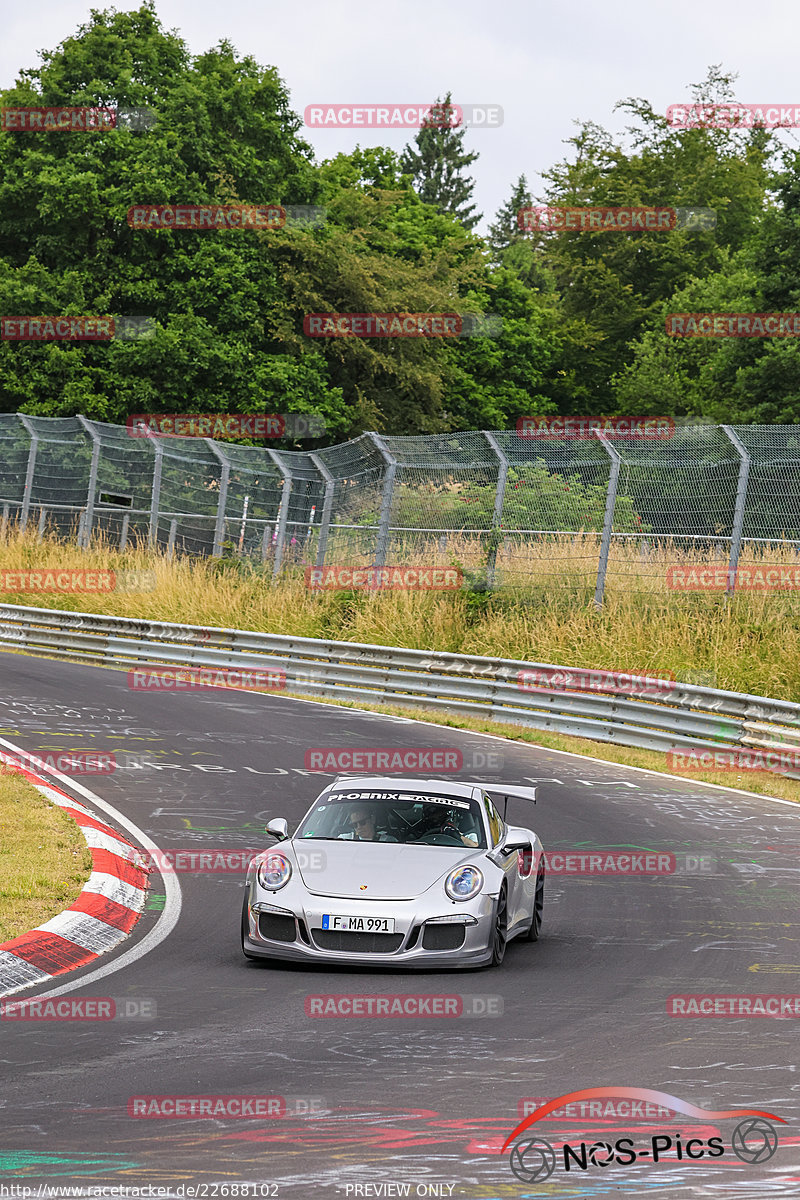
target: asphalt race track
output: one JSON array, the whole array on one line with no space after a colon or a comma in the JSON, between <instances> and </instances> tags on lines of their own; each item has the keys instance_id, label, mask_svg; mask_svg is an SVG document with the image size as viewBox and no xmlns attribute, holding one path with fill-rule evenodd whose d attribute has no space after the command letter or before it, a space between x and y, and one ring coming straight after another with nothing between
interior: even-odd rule
<instances>
[{"instance_id":1,"label":"asphalt race track","mask_svg":"<svg viewBox=\"0 0 800 1200\"><path fill-rule=\"evenodd\" d=\"M238 942L243 875L210 871L175 874L183 905L173 931L137 959L130 954L164 920L164 878L154 872L146 914L122 948L83 971L15 996L111 997L149 1015L104 1021L0 1021L0 1181L37 1191L38 1185L160 1187L162 1196L236 1196L232 1185L257 1185L248 1194L283 1198L418 1195L480 1198L618 1196L739 1198L800 1195L799 1083L796 1068L800 1018L667 1016L667 997L676 994L788 995L800 990L796 880L800 866L800 815L792 807L439 727L270 695L214 691L159 694L129 691L125 672L3 653L0 736L31 753L111 750L120 764L114 774L79 779L165 850L256 849L271 844L262 829L267 818L285 815L292 829L328 777L304 770L304 754L313 747L457 747L476 765L455 777L539 785L539 804L511 801L509 818L536 827L548 852L630 848L675 855L675 871L660 875L549 875L541 942L511 944L501 969L437 974L316 970L245 962ZM632 1138L638 1162L565 1167L561 1158L547 1182L521 1183L499 1150L521 1118L523 1100L608 1085L653 1089L708 1110L759 1109L780 1116L778 1151L766 1162L744 1162L732 1152L736 1122L675 1115L570 1115L540 1120L526 1136L574 1146ZM321 1019L305 1015L308 996L346 994L480 997L478 1016ZM243 1119L139 1118L127 1115L132 1096L282 1096L286 1115ZM677 1137L723 1141L723 1156L677 1159ZM673 1137L673 1147L656 1163L649 1152L652 1137Z\"/></svg>"}]
</instances>

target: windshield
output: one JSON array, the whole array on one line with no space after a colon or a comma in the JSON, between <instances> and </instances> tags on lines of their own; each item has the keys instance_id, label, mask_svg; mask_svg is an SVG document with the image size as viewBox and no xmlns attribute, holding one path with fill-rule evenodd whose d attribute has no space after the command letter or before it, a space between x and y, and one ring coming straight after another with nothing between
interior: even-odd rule
<instances>
[{"instance_id":1,"label":"windshield","mask_svg":"<svg viewBox=\"0 0 800 1200\"><path fill-rule=\"evenodd\" d=\"M463 846L485 849L486 845L478 802L467 798L396 791L354 790L323 794L296 832L295 837L390 842L409 844Z\"/></svg>"}]
</instances>

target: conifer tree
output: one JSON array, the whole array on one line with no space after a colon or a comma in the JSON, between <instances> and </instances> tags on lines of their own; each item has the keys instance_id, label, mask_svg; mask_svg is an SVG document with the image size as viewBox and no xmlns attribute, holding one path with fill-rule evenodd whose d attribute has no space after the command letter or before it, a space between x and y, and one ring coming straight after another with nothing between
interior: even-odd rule
<instances>
[{"instance_id":1,"label":"conifer tree","mask_svg":"<svg viewBox=\"0 0 800 1200\"><path fill-rule=\"evenodd\" d=\"M476 213L475 205L469 203L475 186L474 180L463 173L479 157L478 153L465 151L463 144L466 129L459 129L449 91L443 102L437 101L415 138L416 147L408 145L401 155L402 171L412 176L415 190L423 201L434 206L441 212L453 215L470 231L481 219L483 214Z\"/></svg>"}]
</instances>

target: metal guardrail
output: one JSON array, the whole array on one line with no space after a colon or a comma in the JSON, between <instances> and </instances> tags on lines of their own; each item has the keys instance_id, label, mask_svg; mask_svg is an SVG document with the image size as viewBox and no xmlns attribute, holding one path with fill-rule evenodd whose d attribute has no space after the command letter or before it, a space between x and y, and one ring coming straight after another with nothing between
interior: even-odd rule
<instances>
[{"instance_id":1,"label":"metal guardrail","mask_svg":"<svg viewBox=\"0 0 800 1200\"><path fill-rule=\"evenodd\" d=\"M0 645L37 653L123 666L149 665L285 672L287 692L309 697L437 709L649 750L743 750L800 752L800 704L679 682L654 701L644 688L622 694L612 685L592 687L592 693L542 686L527 691L520 680L523 672L587 672L552 664L279 635L235 629L213 628L0 604ZM769 767L776 773L800 779L800 772L779 764Z\"/></svg>"}]
</instances>

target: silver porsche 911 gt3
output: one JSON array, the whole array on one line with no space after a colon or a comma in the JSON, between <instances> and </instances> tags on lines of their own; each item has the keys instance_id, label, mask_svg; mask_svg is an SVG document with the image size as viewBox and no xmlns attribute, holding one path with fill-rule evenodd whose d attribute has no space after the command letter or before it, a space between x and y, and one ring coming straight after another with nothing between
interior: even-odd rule
<instances>
[{"instance_id":1,"label":"silver porsche 911 gt3","mask_svg":"<svg viewBox=\"0 0 800 1200\"><path fill-rule=\"evenodd\" d=\"M397 965L406 968L477 967L501 964L508 941L517 936L533 942L539 938L543 911L545 862L542 844L534 831L505 823L484 785L431 779L363 777L340 778L325 788L291 837L285 819L272 819L266 828L279 845L256 856L249 864L241 923L242 947L245 957L329 963ZM535 789L500 785L489 790L497 796L535 800Z\"/></svg>"}]
</instances>

